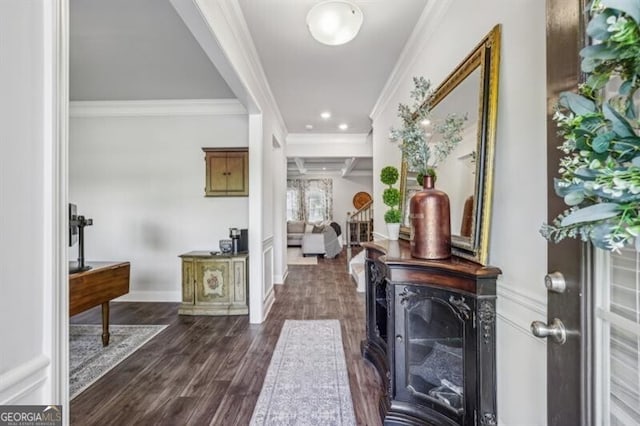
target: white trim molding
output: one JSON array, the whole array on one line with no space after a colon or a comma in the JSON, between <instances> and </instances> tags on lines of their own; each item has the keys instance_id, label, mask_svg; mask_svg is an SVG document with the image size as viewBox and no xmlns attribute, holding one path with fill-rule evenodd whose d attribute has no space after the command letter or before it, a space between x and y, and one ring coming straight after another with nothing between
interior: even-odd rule
<instances>
[{"instance_id":1,"label":"white trim molding","mask_svg":"<svg viewBox=\"0 0 640 426\"><path fill-rule=\"evenodd\" d=\"M407 75L412 66L418 58L420 53L423 52L431 37L437 30L445 13L453 2L453 0L440 0L436 1L428 1L419 19L402 51L396 64L382 90L369 116L374 122L387 107L388 104L401 84L407 80Z\"/></svg>"},{"instance_id":2,"label":"white trim molding","mask_svg":"<svg viewBox=\"0 0 640 426\"><path fill-rule=\"evenodd\" d=\"M274 285L283 285L285 282L289 272L288 267L286 267L282 275L274 275Z\"/></svg>"},{"instance_id":3,"label":"white trim molding","mask_svg":"<svg viewBox=\"0 0 640 426\"><path fill-rule=\"evenodd\" d=\"M266 238L265 238L262 243L263 252L272 247L274 238L275 237L271 236Z\"/></svg>"},{"instance_id":4,"label":"white trim molding","mask_svg":"<svg viewBox=\"0 0 640 426\"><path fill-rule=\"evenodd\" d=\"M273 305L275 301L275 293L273 285L270 291L269 291L264 299L264 318L265 320L268 316Z\"/></svg>"},{"instance_id":5,"label":"white trim molding","mask_svg":"<svg viewBox=\"0 0 640 426\"><path fill-rule=\"evenodd\" d=\"M1 374L0 375L0 405L7 405L20 402L21 398L31 393L36 389L43 386L48 377L50 359L43 354L39 355Z\"/></svg>"},{"instance_id":6,"label":"white trim molding","mask_svg":"<svg viewBox=\"0 0 640 426\"><path fill-rule=\"evenodd\" d=\"M497 287L497 294L499 299L509 301L517 304L545 318L547 314L547 306L546 301L542 301L520 291L508 287L504 285L503 286L500 281Z\"/></svg>"},{"instance_id":7,"label":"white trim molding","mask_svg":"<svg viewBox=\"0 0 640 426\"><path fill-rule=\"evenodd\" d=\"M546 302L535 298L521 291L507 287L499 278L497 289L497 316L500 320L539 343L544 343L543 339L539 339L533 336L530 330L530 323L535 320L546 321L547 315L547 309Z\"/></svg>"},{"instance_id":8,"label":"white trim molding","mask_svg":"<svg viewBox=\"0 0 640 426\"><path fill-rule=\"evenodd\" d=\"M362 133L363 134L356 133L350 134L328 133L309 134L299 133L289 133L286 139L287 145L294 144L341 143L346 143L363 144L370 142L367 137L368 134Z\"/></svg>"},{"instance_id":9,"label":"white trim molding","mask_svg":"<svg viewBox=\"0 0 640 426\"><path fill-rule=\"evenodd\" d=\"M236 99L192 99L188 100L159 100L129 101L74 101L70 103L70 117L112 117L135 116L182 116L215 115L243 115L247 114L245 107Z\"/></svg>"},{"instance_id":10,"label":"white trim molding","mask_svg":"<svg viewBox=\"0 0 640 426\"><path fill-rule=\"evenodd\" d=\"M279 136L286 136L287 132L285 123L271 89L255 46L238 0L217 0L224 19L227 21L231 32L236 42L240 48L239 54L247 65L254 84L248 86L255 88L259 93L259 105L268 106L273 113L279 128L275 133ZM203 0L196 0L197 3Z\"/></svg>"}]
</instances>

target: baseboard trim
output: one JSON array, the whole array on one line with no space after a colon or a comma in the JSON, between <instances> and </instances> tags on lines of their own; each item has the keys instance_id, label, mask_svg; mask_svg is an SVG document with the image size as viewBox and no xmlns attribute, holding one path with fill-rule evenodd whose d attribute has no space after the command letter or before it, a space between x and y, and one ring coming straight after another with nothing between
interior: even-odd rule
<instances>
[{"instance_id":1,"label":"baseboard trim","mask_svg":"<svg viewBox=\"0 0 640 426\"><path fill-rule=\"evenodd\" d=\"M116 299L113 301L120 302L181 302L182 296L181 291L133 291Z\"/></svg>"},{"instance_id":2,"label":"baseboard trim","mask_svg":"<svg viewBox=\"0 0 640 426\"><path fill-rule=\"evenodd\" d=\"M274 285L283 285L285 282L286 278L288 274L288 268L284 273L283 275L274 275L273 279L274 281Z\"/></svg>"},{"instance_id":3,"label":"baseboard trim","mask_svg":"<svg viewBox=\"0 0 640 426\"><path fill-rule=\"evenodd\" d=\"M50 359L43 354L39 355L24 363L10 370L0 374L0 405L8 405L19 401L24 397L38 388L43 386L48 377L48 372L50 364Z\"/></svg>"}]
</instances>

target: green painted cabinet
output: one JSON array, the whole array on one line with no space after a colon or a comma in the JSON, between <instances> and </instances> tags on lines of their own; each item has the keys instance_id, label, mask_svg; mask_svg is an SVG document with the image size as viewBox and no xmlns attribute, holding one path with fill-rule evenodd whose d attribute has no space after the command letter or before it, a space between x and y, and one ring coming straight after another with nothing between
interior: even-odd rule
<instances>
[{"instance_id":1,"label":"green painted cabinet","mask_svg":"<svg viewBox=\"0 0 640 426\"><path fill-rule=\"evenodd\" d=\"M214 255L205 251L194 251L179 256L182 260L182 303L178 313L184 315L248 315L247 297L248 293L248 254L225 255L221 254Z\"/></svg>"}]
</instances>

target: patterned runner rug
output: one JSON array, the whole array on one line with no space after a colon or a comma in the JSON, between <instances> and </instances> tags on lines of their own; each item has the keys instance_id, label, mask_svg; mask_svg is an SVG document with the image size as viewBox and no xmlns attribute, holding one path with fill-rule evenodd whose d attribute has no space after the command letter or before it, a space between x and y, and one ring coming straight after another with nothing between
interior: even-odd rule
<instances>
[{"instance_id":1,"label":"patterned runner rug","mask_svg":"<svg viewBox=\"0 0 640 426\"><path fill-rule=\"evenodd\" d=\"M69 386L70 400L75 397L160 332L168 325L109 325L110 341L108 347L103 347L101 338L102 332L102 325L81 325L69 324Z\"/></svg>"},{"instance_id":2,"label":"patterned runner rug","mask_svg":"<svg viewBox=\"0 0 640 426\"><path fill-rule=\"evenodd\" d=\"M293 320L286 320L273 354L251 421L251 425L356 425L343 347L339 320L315 320L311 321Z\"/></svg>"}]
</instances>

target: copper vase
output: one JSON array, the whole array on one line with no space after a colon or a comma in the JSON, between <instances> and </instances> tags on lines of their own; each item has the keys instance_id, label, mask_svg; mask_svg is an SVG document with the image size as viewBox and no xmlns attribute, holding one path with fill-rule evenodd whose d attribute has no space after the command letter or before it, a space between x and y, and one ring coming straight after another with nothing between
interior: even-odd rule
<instances>
[{"instance_id":1,"label":"copper vase","mask_svg":"<svg viewBox=\"0 0 640 426\"><path fill-rule=\"evenodd\" d=\"M411 255L416 258L427 259L445 259L451 256L450 202L447 194L434 188L434 176L425 175L424 180L423 190L413 195L410 202L410 209L411 231L410 241Z\"/></svg>"}]
</instances>

